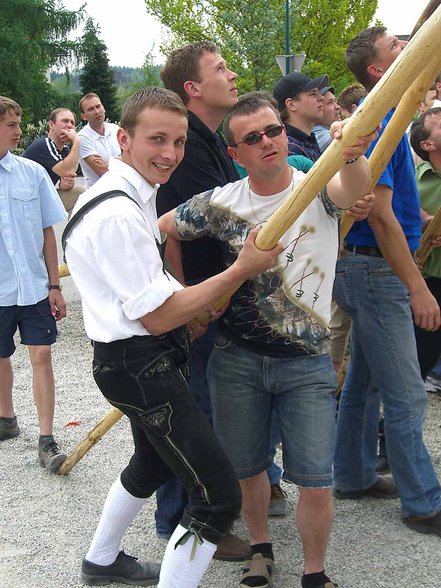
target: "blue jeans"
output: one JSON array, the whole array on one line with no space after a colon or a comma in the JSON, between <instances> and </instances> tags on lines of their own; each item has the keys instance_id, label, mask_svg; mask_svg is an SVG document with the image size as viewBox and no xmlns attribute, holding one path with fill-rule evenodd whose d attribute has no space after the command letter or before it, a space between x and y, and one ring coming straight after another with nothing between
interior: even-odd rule
<instances>
[{"instance_id":1,"label":"blue jeans","mask_svg":"<svg viewBox=\"0 0 441 588\"><path fill-rule=\"evenodd\" d=\"M281 358L265 356L252 352L219 335L209 363L208 376L212 401L215 430L240 480L256 476L271 465L270 440L273 409L277 414L282 435L284 479L304 487L332 487L332 465L335 435L335 401L336 377L329 355L315 355Z\"/></svg>"},{"instance_id":2,"label":"blue jeans","mask_svg":"<svg viewBox=\"0 0 441 588\"><path fill-rule=\"evenodd\" d=\"M214 346L216 335L216 323L210 323L206 334L193 342L190 347L191 359L191 374L188 385L189 392L196 400L199 406L212 423L211 404L206 373L208 361ZM176 478L172 478L157 489L156 496L157 508L155 515L157 536L169 537L181 519L183 511L188 502L188 495L180 481ZM279 484L281 476L281 469L272 459L272 463L268 470L270 485ZM273 459L276 452L276 446L281 440L278 424L274 423L272 432L271 449Z\"/></svg>"},{"instance_id":3,"label":"blue jeans","mask_svg":"<svg viewBox=\"0 0 441 588\"><path fill-rule=\"evenodd\" d=\"M373 485L377 481L376 465L379 405L381 400L384 406L385 432L389 461L400 496L404 516L429 516L441 510L441 489L423 439L423 427L427 411L427 394L420 374L411 312L407 290L383 258L348 253L338 261L334 290L335 301L352 317L351 354L339 408L335 462L335 487L343 491L361 490Z\"/></svg>"}]
</instances>

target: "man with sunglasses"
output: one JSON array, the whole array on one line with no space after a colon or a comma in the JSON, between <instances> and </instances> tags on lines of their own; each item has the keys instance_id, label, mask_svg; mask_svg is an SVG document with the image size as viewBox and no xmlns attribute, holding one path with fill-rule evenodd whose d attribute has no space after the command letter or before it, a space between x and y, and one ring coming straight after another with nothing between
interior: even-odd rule
<instances>
[{"instance_id":1,"label":"man with sunglasses","mask_svg":"<svg viewBox=\"0 0 441 588\"><path fill-rule=\"evenodd\" d=\"M269 444L272 410L276 411L281 427L284 458L284 480L299 485L300 493L297 522L304 547L305 565L302 586L306 588L335 588L324 572L324 558L333 516L331 488L334 432L336 376L327 352L329 311L338 245L337 208L347 208L368 191L370 174L366 159L361 157L372 137L360 140L360 145L345 150L341 173L337 174L281 239L284 249L279 256L277 268L242 284L219 322L217 342L210 360L208 375L212 397L215 429L240 479L243 498L243 513L251 534L252 557L246 561L240 583L242 588L271 586L274 558L267 526L267 518L270 490L266 468L270 465ZM269 102L252 95L234 106L224 119L224 133L230 155L247 169L249 177L196 196L160 218L160 228L174 241L212 236L228 244L227 266L236 258L249 231L256 225L264 223L288 196L305 175L287 164L288 147L285 129L277 112Z\"/></svg>"}]
</instances>

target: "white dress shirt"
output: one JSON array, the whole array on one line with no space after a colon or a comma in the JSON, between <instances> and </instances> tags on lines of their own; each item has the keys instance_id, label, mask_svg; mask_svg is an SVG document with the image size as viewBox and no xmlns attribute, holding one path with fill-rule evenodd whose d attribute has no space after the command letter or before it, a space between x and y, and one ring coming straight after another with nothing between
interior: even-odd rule
<instances>
[{"instance_id":1,"label":"white dress shirt","mask_svg":"<svg viewBox=\"0 0 441 588\"><path fill-rule=\"evenodd\" d=\"M85 179L86 188L90 187L101 177L95 173L85 160L88 156L96 154L100 156L105 162L109 162L111 157L117 157L122 153L117 138L117 134L119 126L113 123L104 122L104 135L101 135L92 129L88 124L81 129L78 134L80 141L80 152L79 150L81 168Z\"/></svg>"},{"instance_id":2,"label":"white dress shirt","mask_svg":"<svg viewBox=\"0 0 441 588\"><path fill-rule=\"evenodd\" d=\"M66 260L75 283L81 295L85 328L88 336L94 341L107 342L129 338L135 335L150 335L139 318L161 306L173 293L183 287L171 275L164 271L157 245L161 240L156 213L156 195L159 185L153 187L132 167L115 158L110 161L109 171L91 188L80 196L73 210L73 214L93 197L111 190L122 190L134 199L142 208L125 196L115 197L101 203L88 212L68 237L66 247Z\"/></svg>"}]
</instances>

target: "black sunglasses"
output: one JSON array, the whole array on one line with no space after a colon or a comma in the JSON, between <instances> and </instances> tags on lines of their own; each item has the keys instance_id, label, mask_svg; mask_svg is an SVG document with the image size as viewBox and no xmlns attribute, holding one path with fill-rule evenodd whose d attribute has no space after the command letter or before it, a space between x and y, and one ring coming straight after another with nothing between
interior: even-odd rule
<instances>
[{"instance_id":1,"label":"black sunglasses","mask_svg":"<svg viewBox=\"0 0 441 588\"><path fill-rule=\"evenodd\" d=\"M251 133L248 135L241 141L231 146L236 148L239 144L244 143L250 146L255 145L261 142L264 136L266 136L269 138L273 138L281 135L284 129L284 125L279 125L271 127L262 133L257 132Z\"/></svg>"}]
</instances>

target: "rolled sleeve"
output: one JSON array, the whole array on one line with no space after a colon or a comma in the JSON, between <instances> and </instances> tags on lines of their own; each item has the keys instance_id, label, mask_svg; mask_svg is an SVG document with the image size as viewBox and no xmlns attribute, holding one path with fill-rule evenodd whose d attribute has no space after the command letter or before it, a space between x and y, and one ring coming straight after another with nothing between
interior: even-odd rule
<instances>
[{"instance_id":1,"label":"rolled sleeve","mask_svg":"<svg viewBox=\"0 0 441 588\"><path fill-rule=\"evenodd\" d=\"M157 309L177 290L183 287L169 275L164 273L146 286L143 290L127 299L122 305L123 313L131 320L135 320Z\"/></svg>"}]
</instances>

